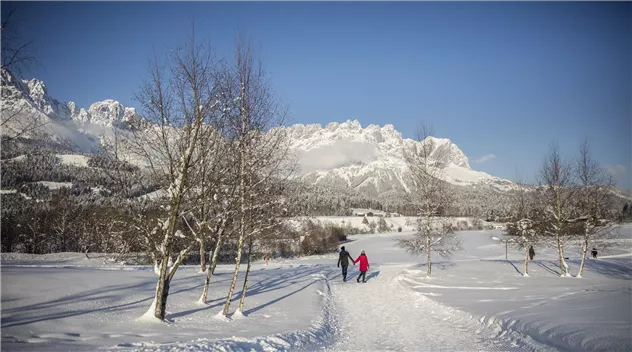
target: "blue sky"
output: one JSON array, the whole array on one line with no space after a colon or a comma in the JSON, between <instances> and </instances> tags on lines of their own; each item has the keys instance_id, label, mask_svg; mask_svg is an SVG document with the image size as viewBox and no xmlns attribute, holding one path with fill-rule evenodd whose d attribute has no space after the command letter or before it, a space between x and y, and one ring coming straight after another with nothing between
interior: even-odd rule
<instances>
[{"instance_id":1,"label":"blue sky","mask_svg":"<svg viewBox=\"0 0 632 352\"><path fill-rule=\"evenodd\" d=\"M146 73L145 67L154 50L162 52L178 47L189 35L191 19L195 20L197 38L209 40L220 57L230 55L235 34L240 31L250 36L260 49L272 84L280 99L289 106L293 123L321 123L358 119L363 125L391 123L408 139L420 120L431 124L437 137L449 138L467 154L473 169L514 180L517 169L533 182L552 141L557 143L565 157L576 157L581 139L588 138L597 159L620 175L620 187L631 188L632 78L632 3L544 2L166 2L22 2L16 15L23 38L32 39L42 66L31 69L25 76L43 79L51 95L61 101L76 101L81 108L110 97L130 107L139 105L132 99ZM2 2L3 15L8 3Z\"/></svg>"}]
</instances>

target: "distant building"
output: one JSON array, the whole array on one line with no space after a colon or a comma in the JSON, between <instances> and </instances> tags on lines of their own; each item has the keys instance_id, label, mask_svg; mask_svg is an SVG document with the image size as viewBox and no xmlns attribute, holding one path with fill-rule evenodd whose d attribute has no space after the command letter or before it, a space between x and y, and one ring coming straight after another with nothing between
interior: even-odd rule
<instances>
[{"instance_id":1,"label":"distant building","mask_svg":"<svg viewBox=\"0 0 632 352\"><path fill-rule=\"evenodd\" d=\"M369 209L364 209L359 208L355 209L352 209L352 212L353 216L360 216L364 217L369 216L384 216L385 212L384 211Z\"/></svg>"}]
</instances>

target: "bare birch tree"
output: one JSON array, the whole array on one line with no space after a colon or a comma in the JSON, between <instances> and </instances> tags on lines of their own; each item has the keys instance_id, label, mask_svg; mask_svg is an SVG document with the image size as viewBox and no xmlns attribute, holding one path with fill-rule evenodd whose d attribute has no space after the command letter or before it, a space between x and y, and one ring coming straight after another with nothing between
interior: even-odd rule
<instances>
[{"instance_id":1,"label":"bare birch tree","mask_svg":"<svg viewBox=\"0 0 632 352\"><path fill-rule=\"evenodd\" d=\"M442 209L446 209L451 201L451 196L446 181L442 180L442 167L448 164L445 154L433 155L434 147L434 139L428 126L422 123L416 133L416 141L411 150L404 150L404 155L412 180L410 190L407 194L409 201L415 208L417 216L417 231L412 238L398 239L398 245L413 254L427 253L427 277L431 276L431 252L435 251L441 256L449 257L452 253L460 248L460 241L454 232L454 228L448 223L441 220L437 217Z\"/></svg>"},{"instance_id":2,"label":"bare birch tree","mask_svg":"<svg viewBox=\"0 0 632 352\"><path fill-rule=\"evenodd\" d=\"M236 172L235 152L229 143L224 140L222 135L222 139L215 141L215 147L211 151L208 145L202 148L206 159L198 170L198 174L195 179L197 186L195 191L196 197L195 205L190 212L194 220L198 235L196 239L200 246L201 270L207 272L202 294L199 300L202 304L206 302L210 282L218 261L218 256L233 223L232 219L237 213L235 207L237 202L235 196L237 189L235 180ZM208 264L205 260L206 254L206 243L214 241L215 245Z\"/></svg>"},{"instance_id":3,"label":"bare birch tree","mask_svg":"<svg viewBox=\"0 0 632 352\"><path fill-rule=\"evenodd\" d=\"M613 220L608 215L611 202L611 192L615 185L614 178L604 169L599 165L598 161L592 157L588 140L584 140L580 146L580 155L577 162L576 171L580 189L577 193L577 209L579 217L570 221L572 222L580 222L583 232L580 236L582 249L582 258L577 277L582 277L586 259L589 248L598 243L603 244L605 240L613 237L614 233L612 230Z\"/></svg>"},{"instance_id":4,"label":"bare birch tree","mask_svg":"<svg viewBox=\"0 0 632 352\"><path fill-rule=\"evenodd\" d=\"M248 281L251 270L251 266L254 246L263 240L268 238L272 235L276 234L276 230L280 228L282 223L279 217L286 213L285 204L285 200L283 196L285 192L285 180L277 180L269 179L262 182L250 182L255 186L250 192L250 203L248 209L248 243L247 264L238 310L243 314L245 301L248 285ZM264 176L270 177L271 175L264 174ZM273 170L277 168L273 167Z\"/></svg>"},{"instance_id":5,"label":"bare birch tree","mask_svg":"<svg viewBox=\"0 0 632 352\"><path fill-rule=\"evenodd\" d=\"M530 247L537 244L540 238L537 228L538 209L535 203L533 195L522 181L516 182L516 188L512 196L512 207L510 213L510 222L507 226L507 233L513 241L517 248L524 251L524 271L523 276L528 276L529 253Z\"/></svg>"},{"instance_id":6,"label":"bare birch tree","mask_svg":"<svg viewBox=\"0 0 632 352\"><path fill-rule=\"evenodd\" d=\"M267 203L253 197L255 189L264 185L276 176L281 168L288 151L284 129L272 129L272 127L282 126L286 115L273 96L260 60L256 59L249 42L240 37L236 41L235 60L232 69L226 71L227 75L223 81L223 90L231 92L228 96L234 96L238 104L232 123L233 129L232 138L239 153L238 189L239 199L239 215L237 221L237 251L235 259L235 267L223 311L224 316L228 314L239 271L244 245L251 242L251 238L260 233L267 225L249 223L249 216L255 208L264 209ZM247 276L241 293L244 299L247 288ZM239 308L244 308L242 302Z\"/></svg>"},{"instance_id":7,"label":"bare birch tree","mask_svg":"<svg viewBox=\"0 0 632 352\"><path fill-rule=\"evenodd\" d=\"M143 115L152 125L136 126L134 136L128 146L133 154L144 162L159 183L164 184L167 198L166 215L157 231L163 235L159 247L160 269L155 298L148 312L160 320L164 320L170 283L184 257L194 245L195 241L186 241L184 246L177 248L176 236L183 232L176 232L177 226L186 212L187 195L191 187L190 175L202 160L198 147L200 143L212 129L204 126L212 126L222 104L216 90L214 79L216 70L210 48L205 45L198 45L192 35L188 44L174 51L166 63L156 60L150 63L149 76L136 97L144 111ZM168 266L172 255L177 256L172 267Z\"/></svg>"},{"instance_id":8,"label":"bare birch tree","mask_svg":"<svg viewBox=\"0 0 632 352\"><path fill-rule=\"evenodd\" d=\"M540 171L539 176L540 185L543 186L544 213L540 225L548 239L553 239L559 258L561 276L571 276L569 272L569 267L566 262L564 253L565 245L570 236L569 229L570 228L568 220L572 217L573 174L573 170L572 166L563 160L559 151L559 147L555 144L551 144L549 153L544 162Z\"/></svg>"},{"instance_id":9,"label":"bare birch tree","mask_svg":"<svg viewBox=\"0 0 632 352\"><path fill-rule=\"evenodd\" d=\"M188 190L192 205L188 215L191 217L191 223L197 233L196 240L199 244L200 258L200 268L203 273L207 269L206 256L206 243L223 229L222 221L225 217L222 212L229 200L224 198L224 195L232 196L228 190L233 168L229 160L230 156L219 129L215 128L212 132L208 133L206 139L200 140L199 152L202 159L198 167L191 175L192 182L195 186Z\"/></svg>"}]
</instances>

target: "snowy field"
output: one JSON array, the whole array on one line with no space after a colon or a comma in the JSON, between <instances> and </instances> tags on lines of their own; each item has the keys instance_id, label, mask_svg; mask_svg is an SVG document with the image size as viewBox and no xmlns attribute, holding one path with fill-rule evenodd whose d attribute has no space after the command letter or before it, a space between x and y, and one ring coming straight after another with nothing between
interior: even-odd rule
<instances>
[{"instance_id":1,"label":"snowy field","mask_svg":"<svg viewBox=\"0 0 632 352\"><path fill-rule=\"evenodd\" d=\"M437 259L432 278L426 278L423 259L410 256L394 245L394 239L407 233L351 236L345 245L354 258L364 248L371 264L365 284L355 282L357 267L350 267L351 281L343 283L336 265L336 254L254 264L243 316L219 317L228 288L231 266L219 266L212 281L207 306L198 302L205 276L197 266L183 266L175 276L169 297L166 324L139 320L152 302L156 279L151 267L122 265L104 262L103 258L91 259L76 253L35 256L2 254L2 351L85 351L89 350L140 351L274 351L282 350L375 351L632 351L632 279L631 227L621 228L621 241L597 260L589 259L583 278L560 278L555 251L536 248L536 259L529 264L529 277L523 277L523 252L509 248L507 262L504 246L493 238L501 236L499 231L469 231L460 233L466 249L449 260ZM568 248L571 273L576 275L579 264L578 250ZM236 311L239 298L236 292L230 312Z\"/></svg>"}]
</instances>

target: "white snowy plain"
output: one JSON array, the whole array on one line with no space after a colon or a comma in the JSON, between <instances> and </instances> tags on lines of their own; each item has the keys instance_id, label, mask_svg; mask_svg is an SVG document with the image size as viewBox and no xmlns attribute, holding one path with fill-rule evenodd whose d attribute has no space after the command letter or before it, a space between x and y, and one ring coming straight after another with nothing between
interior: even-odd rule
<instances>
[{"instance_id":1,"label":"white snowy plain","mask_svg":"<svg viewBox=\"0 0 632 352\"><path fill-rule=\"evenodd\" d=\"M349 266L349 282L342 281L336 253L295 259L254 264L243 314L235 313L241 293L234 294L230 315L226 318L218 314L222 309L231 273L231 265L219 265L211 283L207 305L198 303L206 273L199 273L199 266L183 266L172 281L167 308L167 322L139 320L152 303L156 279L151 267L104 263L103 258L88 260L83 254L67 253L41 256L2 254L2 296L1 319L3 351L85 351L89 350L160 351L442 351L632 351L632 255L630 251L630 227L620 228L621 242L610 252L604 252L598 260L588 259L583 278L561 278L555 252L550 249L536 249L536 259L529 263L529 277L523 276L523 252L509 248L505 261L505 247L493 238L502 236L500 231L468 231L459 233L464 242L464 250L449 259L434 258L431 279L425 276L426 267L422 257L413 257L396 246L394 239L411 233L350 236L345 246L354 258L365 249L371 266L365 284L356 282L357 267ZM576 275L579 264L578 252L570 247L567 251L572 274Z\"/></svg>"}]
</instances>

